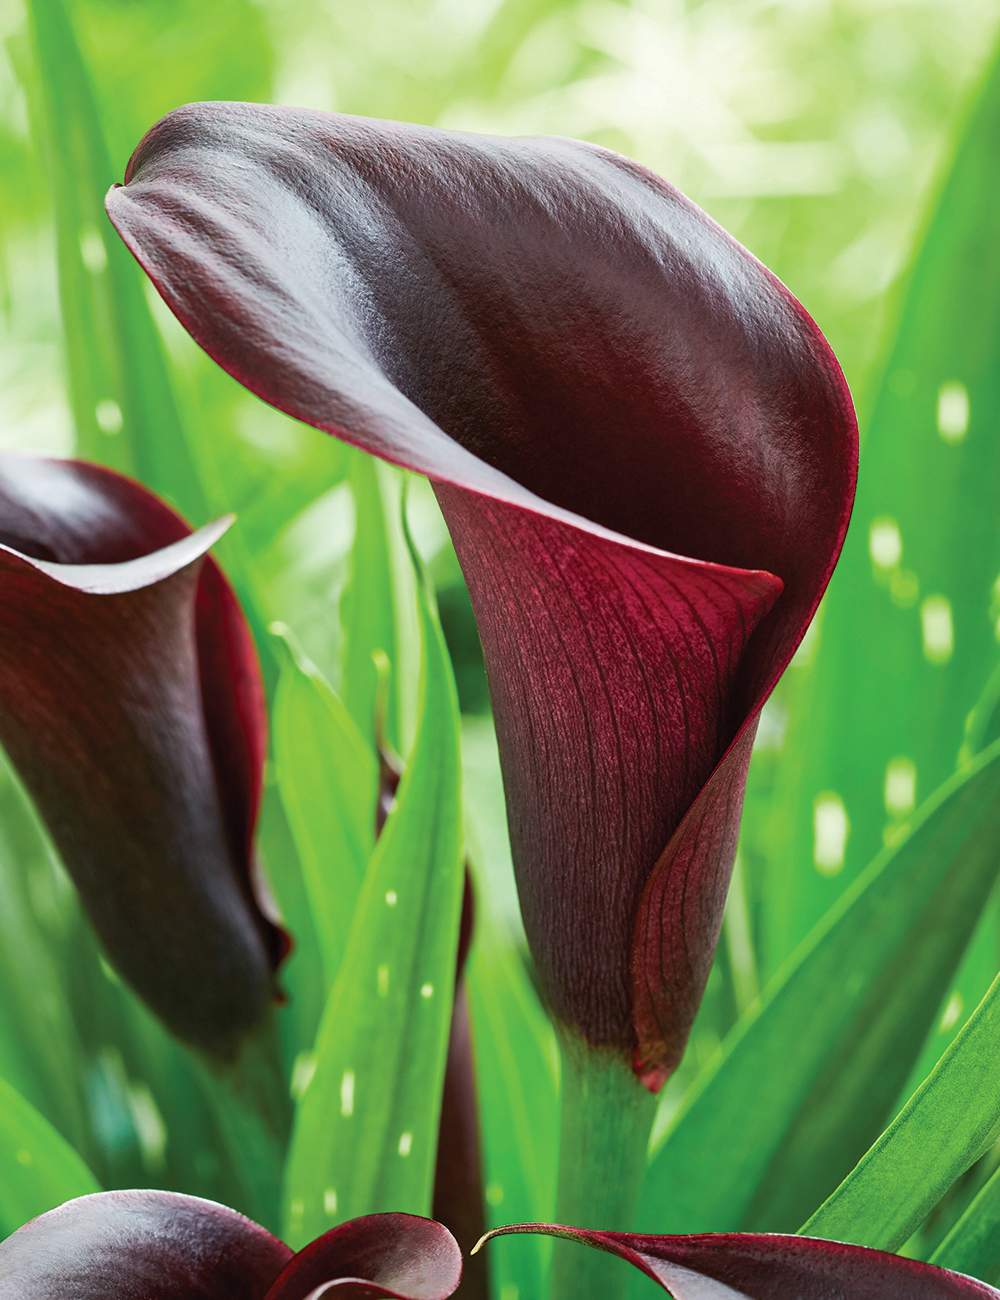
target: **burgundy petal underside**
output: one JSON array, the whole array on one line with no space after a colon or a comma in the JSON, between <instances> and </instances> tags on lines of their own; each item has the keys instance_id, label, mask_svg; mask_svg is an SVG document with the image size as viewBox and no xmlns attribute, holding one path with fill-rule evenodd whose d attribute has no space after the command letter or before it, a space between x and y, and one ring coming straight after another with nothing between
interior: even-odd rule
<instances>
[{"instance_id":1,"label":"burgundy petal underside","mask_svg":"<svg viewBox=\"0 0 1000 1300\"><path fill-rule=\"evenodd\" d=\"M654 1279L676 1300L998 1300L1000 1292L978 1280L893 1254L821 1239L769 1234L710 1234L686 1236L652 1236L584 1230L548 1224L528 1224L499 1229L494 1235L527 1231L562 1237L617 1255Z\"/></svg>"},{"instance_id":2,"label":"burgundy petal underside","mask_svg":"<svg viewBox=\"0 0 1000 1300\"><path fill-rule=\"evenodd\" d=\"M370 1296L391 1300L447 1300L458 1286L462 1271L461 1251L447 1229L435 1221L400 1213L389 1213L359 1217L337 1226L305 1247L289 1262L266 1295L266 1300L318 1300L322 1294L333 1300L361 1300Z\"/></svg>"},{"instance_id":3,"label":"burgundy petal underside","mask_svg":"<svg viewBox=\"0 0 1000 1300\"><path fill-rule=\"evenodd\" d=\"M657 1088L678 1057L701 993L719 928L756 714L804 632L834 565L848 521L856 468L856 426L844 380L821 334L797 302L764 268L677 191L636 164L598 147L556 138L501 139L261 105L207 104L177 109L149 132L106 204L112 220L181 322L218 362L259 396L304 421L431 478L455 541L483 639L500 743L515 863L528 937L552 1010L592 1042L631 1051L644 1082Z\"/></svg>"},{"instance_id":4,"label":"burgundy petal underside","mask_svg":"<svg viewBox=\"0 0 1000 1300\"><path fill-rule=\"evenodd\" d=\"M3 635L0 639L0 737L40 810L108 954L120 972L177 1035L218 1056L231 1056L272 997L277 934L253 901L249 871L249 839L259 786L263 719L253 648L229 587L189 527L141 486L94 465L0 455L0 547L0 576L3 595Z\"/></svg>"},{"instance_id":5,"label":"burgundy petal underside","mask_svg":"<svg viewBox=\"0 0 1000 1300\"><path fill-rule=\"evenodd\" d=\"M140 1300L261 1300L293 1252L261 1227L226 1207L194 1197L162 1191L113 1191L75 1199L35 1219L0 1243L0 1300Z\"/></svg>"}]
</instances>

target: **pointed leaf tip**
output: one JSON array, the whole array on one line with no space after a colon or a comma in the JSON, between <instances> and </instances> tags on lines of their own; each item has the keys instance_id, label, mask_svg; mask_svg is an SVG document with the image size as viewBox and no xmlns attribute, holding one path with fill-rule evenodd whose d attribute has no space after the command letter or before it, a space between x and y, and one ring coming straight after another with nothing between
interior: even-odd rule
<instances>
[{"instance_id":1,"label":"pointed leaf tip","mask_svg":"<svg viewBox=\"0 0 1000 1300\"><path fill-rule=\"evenodd\" d=\"M283 939L256 903L251 880L251 840L260 789L265 731L262 684L252 639L232 591L206 550L232 522L229 516L195 532L144 487L98 466L0 454L0 585L3 589L4 635L0 642L0 738L38 807L113 964L177 1035L219 1057L232 1056L270 1002Z\"/></svg>"},{"instance_id":2,"label":"pointed leaf tip","mask_svg":"<svg viewBox=\"0 0 1000 1300\"><path fill-rule=\"evenodd\" d=\"M107 200L109 216L180 321L219 363L259 396L300 419L431 478L455 542L483 640L503 767L514 858L528 937L550 1007L592 1043L630 1052L646 1085L656 1088L680 1055L707 976L731 871L750 746L759 710L809 624L841 548L853 498L858 436L847 385L819 329L785 288L676 189L611 151L565 139L492 137L261 105L207 104L179 108L151 129Z\"/></svg>"}]
</instances>

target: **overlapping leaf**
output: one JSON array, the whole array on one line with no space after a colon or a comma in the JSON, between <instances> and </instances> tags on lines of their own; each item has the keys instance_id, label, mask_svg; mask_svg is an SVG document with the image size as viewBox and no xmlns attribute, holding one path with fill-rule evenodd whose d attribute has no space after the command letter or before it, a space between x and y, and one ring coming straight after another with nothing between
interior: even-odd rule
<instances>
[{"instance_id":1,"label":"overlapping leaf","mask_svg":"<svg viewBox=\"0 0 1000 1300\"><path fill-rule=\"evenodd\" d=\"M422 591L419 598L424 657L417 738L391 814L368 867L339 976L331 994L317 1038L314 1074L300 1103L286 1175L285 1199L287 1236L299 1245L333 1222L387 1208L424 1212L430 1209L437 1144L437 1127L453 996L458 922L462 888L460 779L457 703L441 632Z\"/></svg>"}]
</instances>

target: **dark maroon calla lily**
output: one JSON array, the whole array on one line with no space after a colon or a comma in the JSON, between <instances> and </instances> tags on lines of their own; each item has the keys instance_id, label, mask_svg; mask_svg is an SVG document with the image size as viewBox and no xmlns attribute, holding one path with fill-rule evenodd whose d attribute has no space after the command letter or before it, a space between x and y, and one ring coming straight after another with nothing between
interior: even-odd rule
<instances>
[{"instance_id":1,"label":"dark maroon calla lily","mask_svg":"<svg viewBox=\"0 0 1000 1300\"><path fill-rule=\"evenodd\" d=\"M460 1250L447 1230L433 1221L395 1212L350 1220L326 1233L297 1254L263 1228L234 1211L210 1201L176 1193L144 1190L99 1193L71 1201L31 1221L0 1243L0 1300L151 1300L298 1300L382 1298L389 1300L447 1300L456 1289L462 1272Z\"/></svg>"},{"instance_id":2,"label":"dark maroon calla lily","mask_svg":"<svg viewBox=\"0 0 1000 1300\"><path fill-rule=\"evenodd\" d=\"M298 418L431 478L463 565L485 650L504 775L512 843L526 930L552 1011L593 1045L631 1053L639 1078L656 1090L679 1059L711 965L736 843L747 766L759 711L802 636L832 571L848 522L856 471L856 425L844 379L819 330L783 286L693 204L645 169L600 147L554 138L501 139L290 109L220 103L178 108L150 130L106 202L111 219L175 314L212 357L259 396Z\"/></svg>"},{"instance_id":3,"label":"dark maroon calla lily","mask_svg":"<svg viewBox=\"0 0 1000 1300\"><path fill-rule=\"evenodd\" d=\"M112 963L176 1035L217 1057L230 1058L274 997L274 971L284 951L284 937L258 907L251 880L252 833L260 794L265 735L263 693L254 645L234 594L207 550L229 524L225 520L194 533L178 515L143 487L111 471L81 462L49 460L7 453L0 455L0 592L3 630L0 639L0 739L37 804Z\"/></svg>"},{"instance_id":4,"label":"dark maroon calla lily","mask_svg":"<svg viewBox=\"0 0 1000 1300\"><path fill-rule=\"evenodd\" d=\"M482 1240L509 1233L534 1232L572 1240L618 1256L655 1280L676 1300L998 1300L1000 1292L978 1280L891 1253L820 1239L778 1234L711 1234L680 1236L660 1236L584 1230L549 1224L524 1224L497 1229Z\"/></svg>"}]
</instances>

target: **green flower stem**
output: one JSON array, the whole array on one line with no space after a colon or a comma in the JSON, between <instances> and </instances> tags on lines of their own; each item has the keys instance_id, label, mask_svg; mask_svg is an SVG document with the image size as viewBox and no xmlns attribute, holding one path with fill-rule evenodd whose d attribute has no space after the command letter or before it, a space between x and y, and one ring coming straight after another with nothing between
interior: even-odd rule
<instances>
[{"instance_id":1,"label":"green flower stem","mask_svg":"<svg viewBox=\"0 0 1000 1300\"><path fill-rule=\"evenodd\" d=\"M559 1035L562 1062L560 1159L555 1220L562 1225L618 1231L630 1231L645 1172L649 1137L658 1100L637 1081L626 1058L615 1051L589 1048L574 1032L561 1028ZM589 1251L563 1239L554 1241L550 1300L617 1300L625 1295L631 1270L622 1261L604 1253Z\"/></svg>"}]
</instances>

